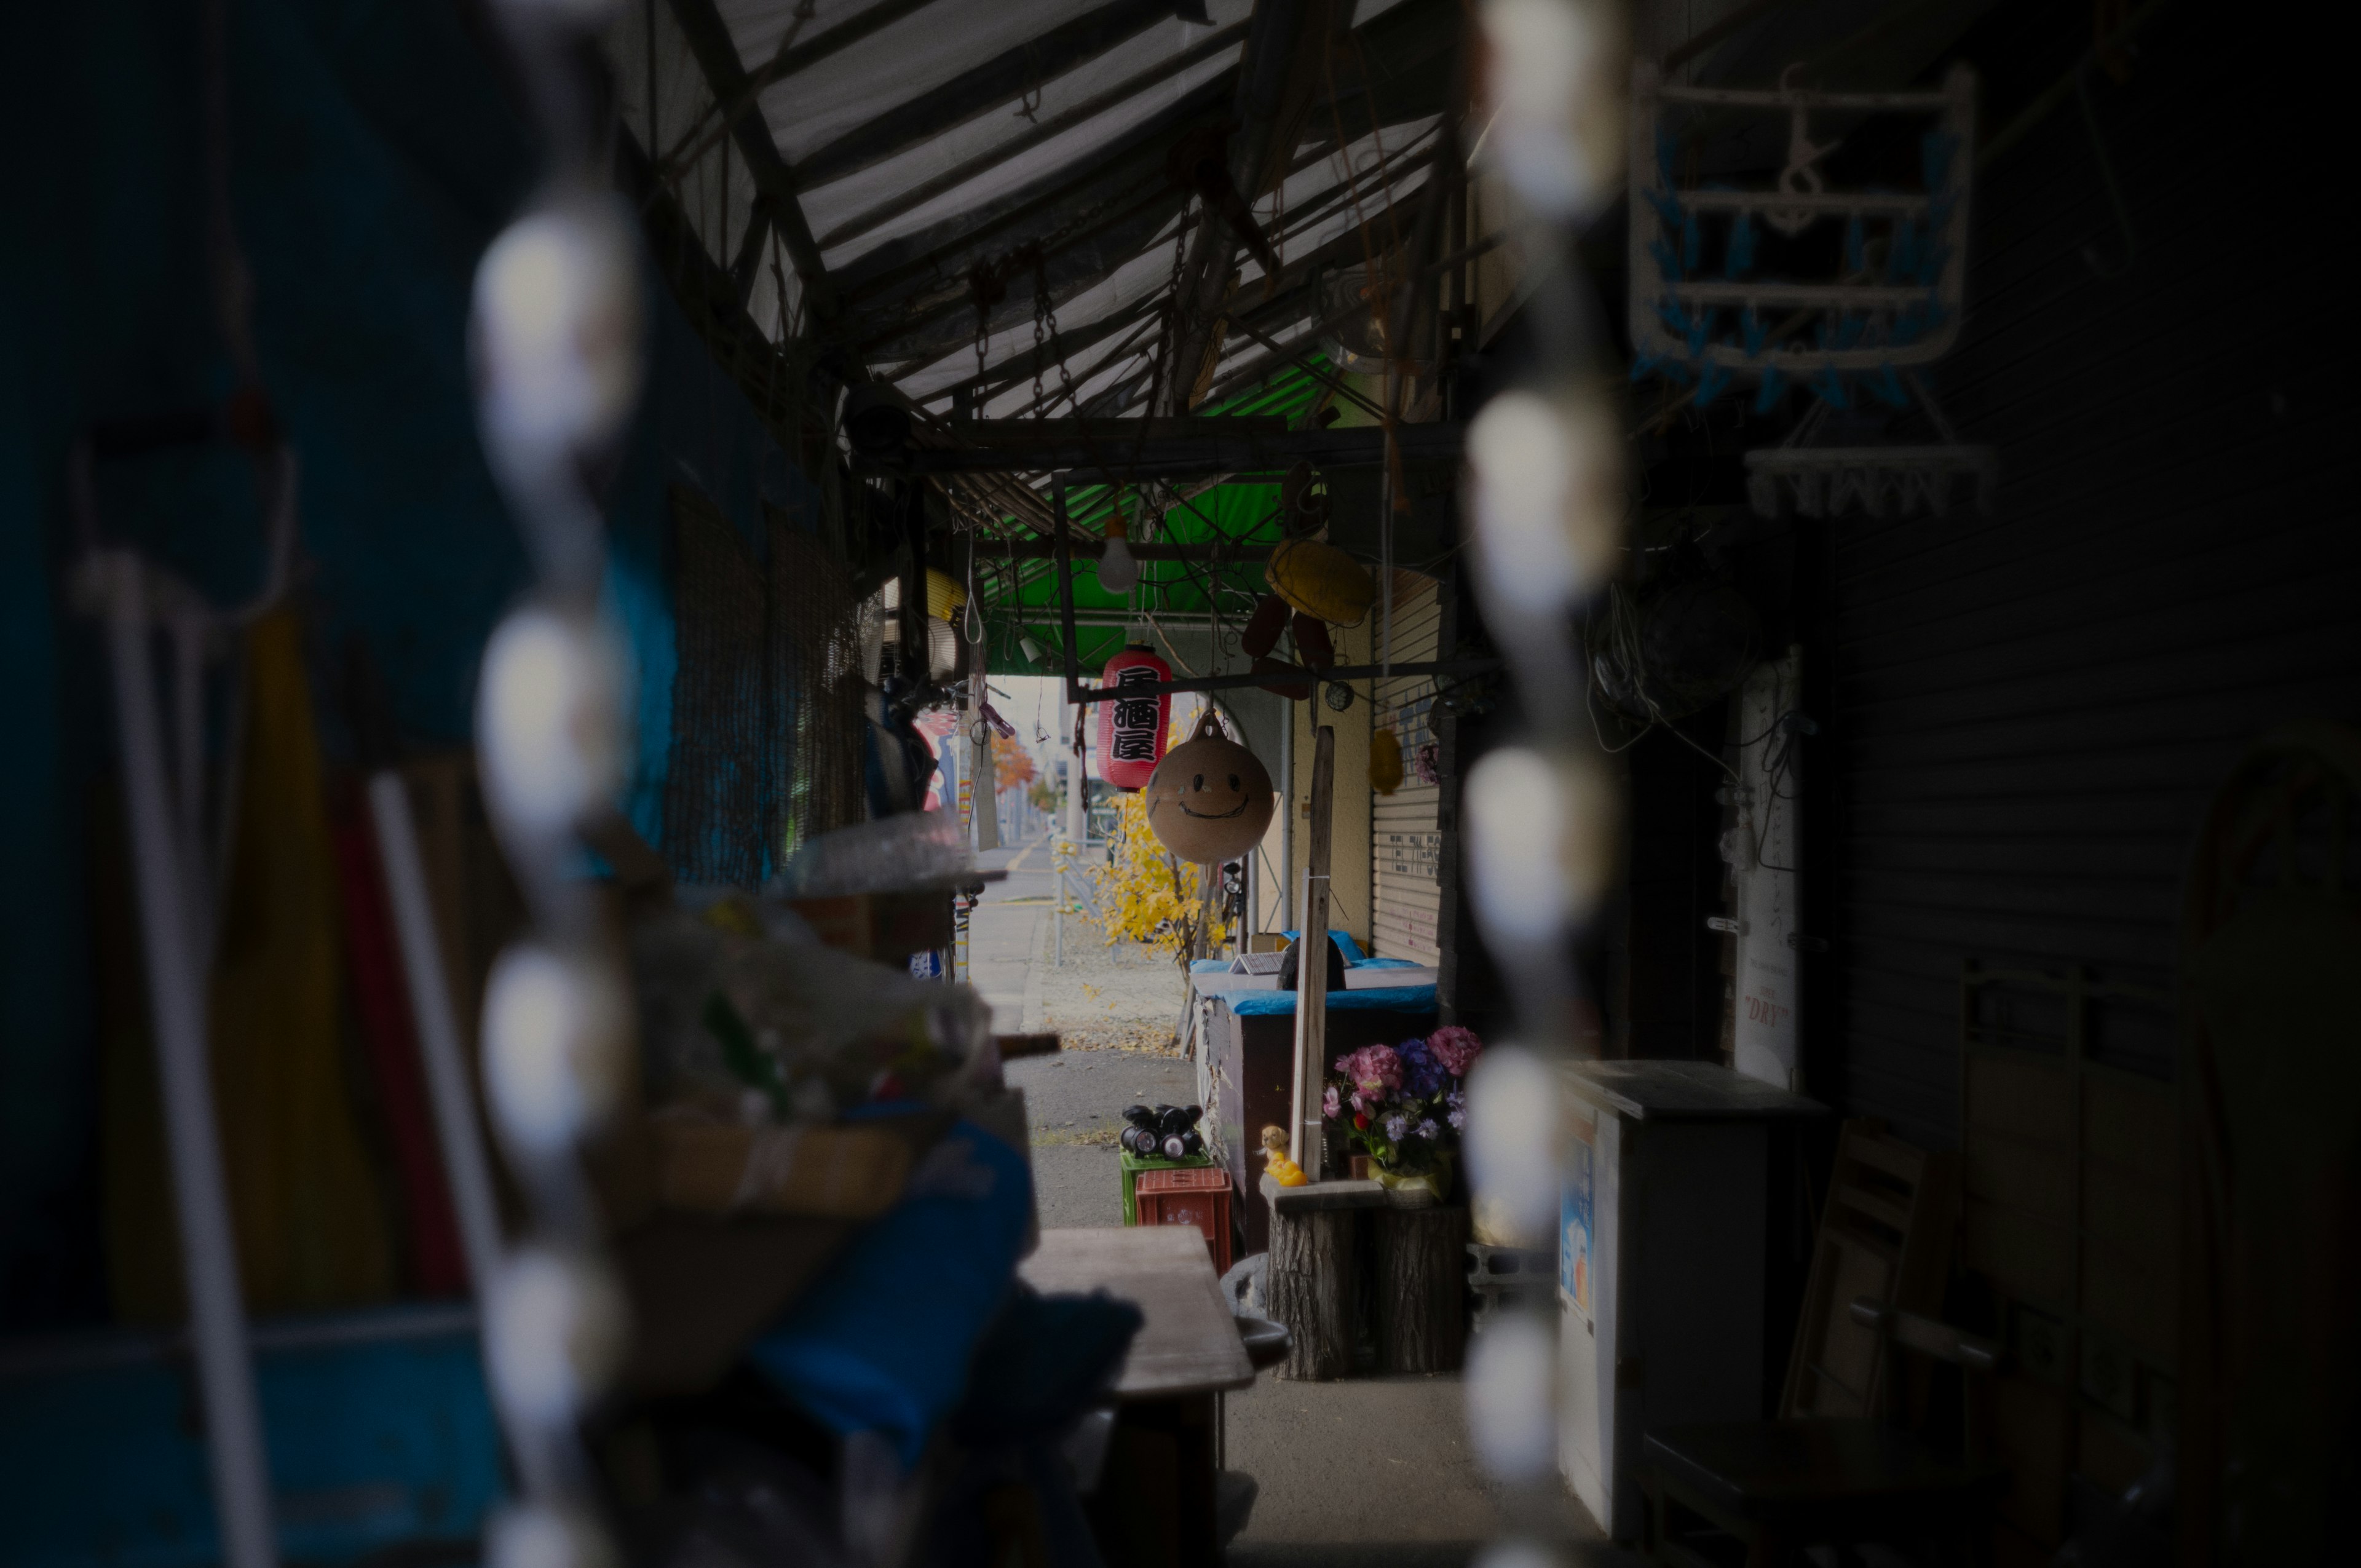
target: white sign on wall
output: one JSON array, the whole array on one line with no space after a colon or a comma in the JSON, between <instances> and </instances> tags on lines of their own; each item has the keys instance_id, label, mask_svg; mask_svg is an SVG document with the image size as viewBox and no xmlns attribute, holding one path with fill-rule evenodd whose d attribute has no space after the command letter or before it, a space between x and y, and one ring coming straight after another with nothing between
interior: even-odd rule
<instances>
[{"instance_id":1,"label":"white sign on wall","mask_svg":"<svg viewBox=\"0 0 2361 1568\"><path fill-rule=\"evenodd\" d=\"M1740 1072L1795 1092L1802 1090L1797 1029L1801 955L1793 938L1798 930L1800 779L1801 749L1797 729L1784 721L1800 702L1800 654L1792 651L1784 659L1757 666L1742 685L1739 699L1741 748L1734 823L1723 844L1724 859L1731 865L1737 919L1732 1066Z\"/></svg>"}]
</instances>

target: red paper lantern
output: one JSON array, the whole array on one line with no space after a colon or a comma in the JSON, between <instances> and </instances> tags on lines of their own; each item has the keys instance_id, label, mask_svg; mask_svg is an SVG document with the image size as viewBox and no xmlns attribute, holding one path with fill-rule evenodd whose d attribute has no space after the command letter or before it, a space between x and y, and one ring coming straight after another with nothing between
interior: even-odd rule
<instances>
[{"instance_id":1,"label":"red paper lantern","mask_svg":"<svg viewBox=\"0 0 2361 1568\"><path fill-rule=\"evenodd\" d=\"M1100 702L1097 743L1102 778L1128 793L1144 787L1165 753L1170 699L1169 693L1158 692L1153 695L1124 696ZM1121 689L1167 682L1172 677L1170 665L1143 644L1133 644L1115 654L1104 668L1100 689Z\"/></svg>"}]
</instances>

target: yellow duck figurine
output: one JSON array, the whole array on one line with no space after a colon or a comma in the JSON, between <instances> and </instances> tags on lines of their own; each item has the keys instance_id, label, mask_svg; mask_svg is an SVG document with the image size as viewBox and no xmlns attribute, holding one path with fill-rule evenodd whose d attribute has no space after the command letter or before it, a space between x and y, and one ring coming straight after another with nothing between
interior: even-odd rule
<instances>
[{"instance_id":1,"label":"yellow duck figurine","mask_svg":"<svg viewBox=\"0 0 2361 1568\"><path fill-rule=\"evenodd\" d=\"M1287 1157L1285 1134L1279 1126L1270 1125L1264 1128L1261 1135L1265 1154L1267 1172L1283 1187L1296 1187L1308 1184L1310 1179L1301 1168Z\"/></svg>"}]
</instances>

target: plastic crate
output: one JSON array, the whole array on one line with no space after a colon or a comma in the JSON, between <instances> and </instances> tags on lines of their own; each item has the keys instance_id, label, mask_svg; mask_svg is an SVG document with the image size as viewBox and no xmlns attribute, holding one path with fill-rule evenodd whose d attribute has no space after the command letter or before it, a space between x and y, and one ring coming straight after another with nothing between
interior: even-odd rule
<instances>
[{"instance_id":1,"label":"plastic crate","mask_svg":"<svg viewBox=\"0 0 2361 1568\"><path fill-rule=\"evenodd\" d=\"M1139 1175L1146 1172L1179 1169L1199 1169L1213 1167L1215 1159L1210 1150L1180 1159L1152 1158L1137 1156L1127 1151L1119 1151L1123 1222L1126 1225L1138 1223L1136 1202L1136 1181Z\"/></svg>"},{"instance_id":2,"label":"plastic crate","mask_svg":"<svg viewBox=\"0 0 2361 1568\"><path fill-rule=\"evenodd\" d=\"M1137 1223L1144 1225L1180 1225L1196 1227L1205 1237L1216 1273L1226 1273L1231 1264L1231 1190L1228 1173L1215 1167L1144 1171L1137 1179Z\"/></svg>"}]
</instances>

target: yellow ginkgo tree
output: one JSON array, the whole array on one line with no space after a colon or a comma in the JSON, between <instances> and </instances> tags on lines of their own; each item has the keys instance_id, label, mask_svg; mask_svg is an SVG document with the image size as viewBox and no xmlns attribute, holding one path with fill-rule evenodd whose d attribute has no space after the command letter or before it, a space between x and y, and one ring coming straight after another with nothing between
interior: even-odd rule
<instances>
[{"instance_id":1,"label":"yellow ginkgo tree","mask_svg":"<svg viewBox=\"0 0 2361 1568\"><path fill-rule=\"evenodd\" d=\"M1144 791L1121 795L1106 865L1093 870L1107 943L1126 939L1154 945L1183 961L1195 953L1218 948L1228 938L1218 911L1209 914L1204 902L1211 868L1179 863L1156 838L1148 822ZM1202 927L1204 944L1198 946Z\"/></svg>"}]
</instances>

